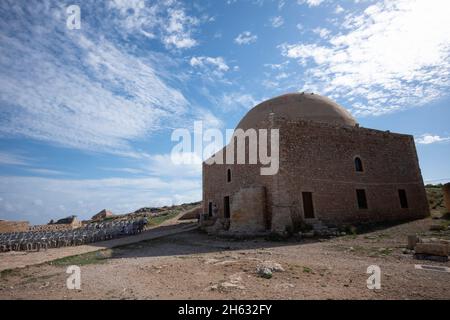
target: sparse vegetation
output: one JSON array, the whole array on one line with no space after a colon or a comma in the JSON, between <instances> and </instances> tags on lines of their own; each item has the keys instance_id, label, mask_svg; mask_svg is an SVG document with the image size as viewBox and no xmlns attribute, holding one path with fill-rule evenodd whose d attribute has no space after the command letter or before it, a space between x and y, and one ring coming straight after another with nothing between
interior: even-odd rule
<instances>
[{"instance_id":1,"label":"sparse vegetation","mask_svg":"<svg viewBox=\"0 0 450 320\"><path fill-rule=\"evenodd\" d=\"M306 273L312 273L312 269L308 267L304 266L303 268L303 272Z\"/></svg>"},{"instance_id":2,"label":"sparse vegetation","mask_svg":"<svg viewBox=\"0 0 450 320\"><path fill-rule=\"evenodd\" d=\"M431 213L432 216L441 217L445 215L446 217L447 215L447 210L445 207L444 203L442 185L427 185L426 188L426 192L430 209Z\"/></svg>"},{"instance_id":3,"label":"sparse vegetation","mask_svg":"<svg viewBox=\"0 0 450 320\"><path fill-rule=\"evenodd\" d=\"M63 266L76 265L81 266L93 264L98 264L105 263L108 259L112 257L112 250L107 250L97 251L79 255L67 257L59 259L49 262L49 264L57 266Z\"/></svg>"},{"instance_id":4,"label":"sparse vegetation","mask_svg":"<svg viewBox=\"0 0 450 320\"><path fill-rule=\"evenodd\" d=\"M0 279L4 280L6 278L9 276L14 275L18 275L20 273L18 269L7 269L0 271Z\"/></svg>"},{"instance_id":5,"label":"sparse vegetation","mask_svg":"<svg viewBox=\"0 0 450 320\"><path fill-rule=\"evenodd\" d=\"M160 224L167 220L171 219L177 216L181 211L177 209L175 210L170 210L166 212L168 213L161 214L157 216L149 218L148 219L148 226L155 226Z\"/></svg>"}]
</instances>

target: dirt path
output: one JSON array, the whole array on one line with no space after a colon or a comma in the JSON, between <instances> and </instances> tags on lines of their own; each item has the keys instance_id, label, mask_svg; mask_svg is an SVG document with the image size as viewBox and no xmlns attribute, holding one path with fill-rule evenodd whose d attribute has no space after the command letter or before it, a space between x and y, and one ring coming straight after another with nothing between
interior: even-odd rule
<instances>
[{"instance_id":1,"label":"dirt path","mask_svg":"<svg viewBox=\"0 0 450 320\"><path fill-rule=\"evenodd\" d=\"M423 264L450 267L450 263L444 263L416 260L411 255L402 253L407 233L427 233L432 219L424 219L364 234L346 236L320 241L315 240L271 242L261 239L234 241L210 236L195 230L109 250L106 259L93 259L89 263L81 265L81 290L69 290L66 286L66 267L74 262L69 260L63 264L45 264L3 273L0 279L0 299L221 299L440 299L450 299L450 273L416 269L414 264ZM285 271L274 272L272 278L266 280L256 273L257 265L265 261L272 261L280 264ZM367 288L367 268L371 265L378 265L381 269L381 290L371 290Z\"/></svg>"},{"instance_id":2,"label":"dirt path","mask_svg":"<svg viewBox=\"0 0 450 320\"><path fill-rule=\"evenodd\" d=\"M176 224L177 217L166 221L159 226L147 230L137 235L131 236L79 246L70 247L54 248L38 252L12 252L0 253L0 272L9 269L22 268L28 266L45 263L46 262L62 258L117 247L147 240L156 239L162 237L192 230L197 228L196 224L191 222L179 223Z\"/></svg>"}]
</instances>

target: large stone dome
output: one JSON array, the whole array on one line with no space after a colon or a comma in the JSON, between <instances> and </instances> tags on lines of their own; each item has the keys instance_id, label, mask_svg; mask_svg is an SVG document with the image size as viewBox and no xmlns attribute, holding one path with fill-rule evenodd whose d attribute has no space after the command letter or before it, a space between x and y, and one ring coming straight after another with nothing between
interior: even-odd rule
<instances>
[{"instance_id":1,"label":"large stone dome","mask_svg":"<svg viewBox=\"0 0 450 320\"><path fill-rule=\"evenodd\" d=\"M237 127L246 130L250 128L258 128L261 121L268 119L269 113L274 113L276 117L283 117L292 120L307 120L324 123L328 123L340 125L355 126L357 122L348 111L333 101L326 97L311 93L289 93L264 101L253 108L242 118Z\"/></svg>"}]
</instances>

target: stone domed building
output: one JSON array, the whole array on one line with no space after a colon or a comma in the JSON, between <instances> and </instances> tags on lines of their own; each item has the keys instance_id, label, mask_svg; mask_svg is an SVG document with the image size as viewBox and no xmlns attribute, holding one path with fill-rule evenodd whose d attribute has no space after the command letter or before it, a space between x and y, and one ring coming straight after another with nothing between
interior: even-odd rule
<instances>
[{"instance_id":1,"label":"stone domed building","mask_svg":"<svg viewBox=\"0 0 450 320\"><path fill-rule=\"evenodd\" d=\"M302 223L334 225L417 219L429 215L428 205L413 137L409 135L394 133L360 127L350 113L336 103L325 97L310 93L296 93L279 96L261 103L249 111L239 123L236 129L279 129L279 169L275 175L260 175L261 164L233 164L203 163L203 214L201 224L211 231L226 230L237 233L249 233L295 231ZM215 154L225 159L230 144Z\"/></svg>"}]
</instances>

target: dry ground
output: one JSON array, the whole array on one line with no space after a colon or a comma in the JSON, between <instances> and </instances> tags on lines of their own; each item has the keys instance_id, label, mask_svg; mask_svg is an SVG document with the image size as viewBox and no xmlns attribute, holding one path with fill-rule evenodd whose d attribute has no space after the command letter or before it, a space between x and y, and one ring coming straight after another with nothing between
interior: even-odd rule
<instances>
[{"instance_id":1,"label":"dry ground","mask_svg":"<svg viewBox=\"0 0 450 320\"><path fill-rule=\"evenodd\" d=\"M415 264L439 265L450 267L450 263L442 263L414 260L412 255L402 253L407 233L425 233L433 219L428 218L355 236L350 235L323 241L312 240L304 241L271 242L262 239L242 241L234 241L212 237L197 231L189 232L81 256L58 260L52 263L18 269L2 271L0 281L0 299L6 299L450 299L450 273L414 269ZM67 290L66 285L66 267L72 264L81 265L81 290ZM375 264L382 268L381 290L370 290L366 288L367 267ZM262 278L256 274L256 266L263 261L273 261L281 264L285 271L274 273L271 279Z\"/></svg>"}]
</instances>

